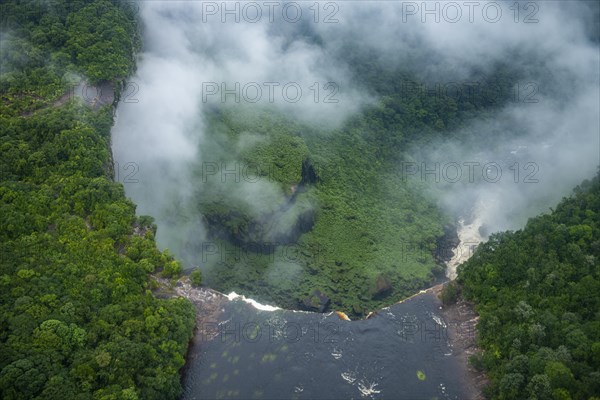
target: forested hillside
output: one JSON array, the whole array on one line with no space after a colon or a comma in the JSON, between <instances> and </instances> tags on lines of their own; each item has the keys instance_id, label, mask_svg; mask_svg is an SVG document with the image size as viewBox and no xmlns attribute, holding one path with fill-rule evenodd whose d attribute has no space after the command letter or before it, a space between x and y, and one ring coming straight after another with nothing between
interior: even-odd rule
<instances>
[{"instance_id":1,"label":"forested hillside","mask_svg":"<svg viewBox=\"0 0 600 400\"><path fill-rule=\"evenodd\" d=\"M73 77L85 78L89 84L113 85L117 92L122 80L134 70L135 52L139 45L135 12L126 2L88 1L12 2L1 5L1 74L0 80L0 168L1 172L0 200L0 399L159 399L176 398L180 392L179 373L194 324L195 312L191 304L183 299L159 300L151 294L150 273L159 270L166 276L177 273L181 266L167 254L157 250L154 240L155 229L150 218L136 218L134 205L125 196L121 183L115 182L110 147L110 131L113 121L113 105L94 110L72 94Z\"/></svg>"},{"instance_id":2,"label":"forested hillside","mask_svg":"<svg viewBox=\"0 0 600 400\"><path fill-rule=\"evenodd\" d=\"M487 243L481 245L471 259L458 270L466 299L475 301L480 317L478 332L483 355L474 359L477 366L487 368L491 379L490 398L502 399L600 399L600 174L590 181L585 181L575 189L572 196L564 199L551 213L531 219L523 230L494 234Z\"/></svg>"}]
</instances>

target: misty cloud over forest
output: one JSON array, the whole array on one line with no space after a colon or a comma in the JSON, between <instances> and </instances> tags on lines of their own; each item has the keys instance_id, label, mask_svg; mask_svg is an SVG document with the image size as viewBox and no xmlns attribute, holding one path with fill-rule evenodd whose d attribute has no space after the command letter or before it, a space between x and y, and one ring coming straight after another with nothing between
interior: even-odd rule
<instances>
[{"instance_id":1,"label":"misty cloud over forest","mask_svg":"<svg viewBox=\"0 0 600 400\"><path fill-rule=\"evenodd\" d=\"M144 29L144 46L133 81L139 89L133 102L121 101L113 134L113 153L120 166L132 161L139 167L134 182L125 182L128 195L138 204L138 213L153 215L159 224L158 240L161 246L169 247L186 235L205 235L199 215L184 215L195 195L193 167L202 164L199 148L217 145L207 128L206 113L221 102L221 93L208 96L206 91L225 84L228 89L254 82L264 89L261 99L254 103L241 99L244 106L272 107L305 123L323 128L333 133L353 115L378 101L376 93L358 82L342 52L349 47L372 54L374 62L391 69L404 69L430 86L471 83L493 73L499 64L507 63L523 74L513 86L518 98L503 105L494 115L472 120L464 130L444 133L443 138L406 150L415 166L433 168L451 163L496 163L502 167L502 178L495 183L482 179L482 170L476 168L476 182L466 180L467 166L462 169L463 178L457 182L427 180L426 185L442 207L456 215L479 203L489 230L517 229L531 216L550 207L582 180L591 177L599 164L600 98L598 38L589 36L594 29L592 2L542 2L537 10L522 7L518 18L510 7L514 2L495 2L503 14L496 22L481 13L485 3L474 10L471 23L467 8L461 5L462 17L454 24L445 15L436 24L434 15L423 15L420 2L335 2L331 9L321 2L317 20L310 3L300 3L304 16L293 24L276 12L271 23L263 6L263 17L254 23L229 17L223 24L221 10L207 9L206 3L157 1L139 3ZM240 187L248 203L260 202L260 196L283 197L280 190L267 181ZM287 101L279 89L291 81L304 91L298 102ZM323 102L327 82L334 82L339 89L332 103ZM527 163L534 163L536 182L524 182ZM277 83L273 102L269 100L266 82ZM321 90L317 102L310 87L317 82ZM511 167L518 162L520 174L517 180ZM234 95L228 95L225 103L235 103ZM327 16L339 22L324 23Z\"/></svg>"}]
</instances>

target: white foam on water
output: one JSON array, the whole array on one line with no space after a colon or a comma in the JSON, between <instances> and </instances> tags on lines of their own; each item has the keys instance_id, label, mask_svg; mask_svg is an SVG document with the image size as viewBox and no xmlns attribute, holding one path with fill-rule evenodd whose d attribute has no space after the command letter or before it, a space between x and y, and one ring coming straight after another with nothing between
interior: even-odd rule
<instances>
[{"instance_id":1,"label":"white foam on water","mask_svg":"<svg viewBox=\"0 0 600 400\"><path fill-rule=\"evenodd\" d=\"M342 353L341 350L335 349L334 349L331 354L336 360L340 359L342 357Z\"/></svg>"},{"instance_id":2,"label":"white foam on water","mask_svg":"<svg viewBox=\"0 0 600 400\"><path fill-rule=\"evenodd\" d=\"M444 397L447 397L446 388L444 384L442 383L439 384L439 389L441 393Z\"/></svg>"},{"instance_id":3,"label":"white foam on water","mask_svg":"<svg viewBox=\"0 0 600 400\"><path fill-rule=\"evenodd\" d=\"M232 292L225 296L231 301L238 299L243 301L251 305L255 308L262 311L272 311L281 310L281 308L269 305L262 304L252 299L247 298L243 295L239 295L234 292Z\"/></svg>"},{"instance_id":4,"label":"white foam on water","mask_svg":"<svg viewBox=\"0 0 600 400\"><path fill-rule=\"evenodd\" d=\"M347 382L350 384L353 384L356 380L356 374L352 372L343 372L345 373L341 373L341 377Z\"/></svg>"},{"instance_id":5,"label":"white foam on water","mask_svg":"<svg viewBox=\"0 0 600 400\"><path fill-rule=\"evenodd\" d=\"M448 327L447 326L446 324L442 319L442 318L434 314L431 314L431 315L433 319L436 323L444 328Z\"/></svg>"},{"instance_id":6,"label":"white foam on water","mask_svg":"<svg viewBox=\"0 0 600 400\"><path fill-rule=\"evenodd\" d=\"M358 383L358 388L360 392L362 397L373 397L373 394L377 394L382 392L380 391L375 388L379 385L375 382L371 383L366 382L366 384L365 385L362 381Z\"/></svg>"},{"instance_id":7,"label":"white foam on water","mask_svg":"<svg viewBox=\"0 0 600 400\"><path fill-rule=\"evenodd\" d=\"M370 382L365 379L361 379L360 381L357 381L357 372L348 371L341 374L341 377L349 384L354 386L355 384L360 393L362 397L369 397L373 398L375 394L381 393L381 390L376 389L379 383L374 382Z\"/></svg>"}]
</instances>

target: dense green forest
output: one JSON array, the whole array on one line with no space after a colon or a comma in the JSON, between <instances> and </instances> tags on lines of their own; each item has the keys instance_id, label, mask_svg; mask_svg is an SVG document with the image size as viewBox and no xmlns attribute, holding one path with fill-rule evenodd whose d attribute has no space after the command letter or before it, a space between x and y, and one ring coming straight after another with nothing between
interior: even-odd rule
<instances>
[{"instance_id":1,"label":"dense green forest","mask_svg":"<svg viewBox=\"0 0 600 400\"><path fill-rule=\"evenodd\" d=\"M116 177L109 143L115 104L92 107L73 93L77 82L112 88L117 102L125 79L135 72L135 54L142 46L134 3L114 0L34 1L3 2L0 6L0 174L0 399L174 399L181 393L179 374L195 323L195 310L187 300L155 298L153 272L167 278L179 275L183 265L155 244L156 227L150 217L136 216L136 209ZM421 91L407 93L406 86L420 83L403 69L383 68L372 54L349 47L336 54L351 66L356 82L377 99L339 127L331 130L306 124L272 109L223 104L207 109L206 121L210 139L200 151L202 160L240 164L258 172L276 194L249 205L240 186L205 179L202 168L196 172L194 210L179 210L182 218L200 213L207 224L209 239L221 249L191 274L195 286L203 282L222 291L234 290L284 307L320 310L337 308L357 317L406 297L443 276L439 240L452 222L418 186L403 179L400 163L411 159L407 149L455 134L474 118L487 119L506 101L519 74L507 65L497 65L490 77L473 76L487 87L501 88L501 92L461 98ZM550 213L530 220L524 230L494 234L458 272L462 295L478 304L481 353L472 362L490 373L489 397L500 399L599 399L600 387L600 175L580 185ZM206 243L187 237L176 255L196 266Z\"/></svg>"},{"instance_id":2,"label":"dense green forest","mask_svg":"<svg viewBox=\"0 0 600 400\"><path fill-rule=\"evenodd\" d=\"M207 112L207 137L199 150L203 164L199 165L193 183L196 193L196 209L183 212L180 220L173 221L173 231L193 215L202 214L209 224L209 240L219 249L207 256L205 241L194 242L195 237L187 237L183 249L171 249L192 265L202 260L205 283L224 292L233 290L286 308L323 310L324 302L317 301L315 292L323 294L330 300L329 308L341 310L357 317L411 295L444 276L444 268L439 256L445 250L441 241L445 230L453 221L437 207L435 199L425 194L423 182L410 182L402 175L402 163L412 160L409 148L446 137L475 118L491 117L506 102L518 74L507 65L497 65L491 77L481 77L482 86L495 88L496 94L479 93L470 97L407 89L423 84L405 69L380 66L368 51L347 48L334 55L351 64L354 81L378 100L333 130L309 124L265 106L228 104L213 105ZM207 175L203 169L207 163L246 170L249 179L223 179L221 174ZM281 195L262 195L269 190L278 191Z\"/></svg>"},{"instance_id":3,"label":"dense green forest","mask_svg":"<svg viewBox=\"0 0 600 400\"><path fill-rule=\"evenodd\" d=\"M72 95L73 77L85 77L89 84L107 83L115 87L117 95L122 80L134 70L135 52L140 45L135 11L125 2L93 1L36 1L3 3L1 10L2 49L0 87L0 168L1 172L0 198L0 398L5 399L175 399L180 393L179 373L195 322L195 309L186 299L161 300L152 296L150 273L160 271L166 276L177 274L182 268L169 254L158 251L154 241L155 227L149 217L136 217L134 205L125 197L122 183L115 182L110 145L110 131L113 121L113 104L94 110Z\"/></svg>"},{"instance_id":4,"label":"dense green forest","mask_svg":"<svg viewBox=\"0 0 600 400\"><path fill-rule=\"evenodd\" d=\"M475 365L488 370L491 383L488 396L495 399L600 399L600 174L593 179L582 183L550 213L530 219L524 229L514 232L497 233L479 247L473 256L459 268L459 279L465 298L475 301L479 315L478 334L483 353L473 359Z\"/></svg>"}]
</instances>

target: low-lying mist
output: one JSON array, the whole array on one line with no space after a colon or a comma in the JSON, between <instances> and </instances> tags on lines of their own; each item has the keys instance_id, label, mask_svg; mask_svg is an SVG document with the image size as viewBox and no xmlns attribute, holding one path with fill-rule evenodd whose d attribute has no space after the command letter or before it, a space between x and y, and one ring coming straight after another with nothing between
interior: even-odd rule
<instances>
[{"instance_id":1,"label":"low-lying mist","mask_svg":"<svg viewBox=\"0 0 600 400\"><path fill-rule=\"evenodd\" d=\"M496 73L500 64L515 72L510 96L486 101L498 104L473 118L459 130L442 130L435 138L415 142L413 147L398 150L399 174L421 182L442 208L455 217L466 216L476 207L487 232L518 228L530 217L549 208L583 179L591 177L599 164L600 90L597 24L588 15L598 12L596 2L511 2L460 3L452 10L443 2L338 2L316 3L319 13L307 3L283 2L267 15L268 7L256 2L262 13L258 19L241 3L183 2L140 2L144 44L136 75L130 79L139 89L133 97L120 102L113 134L113 153L118 164L136 163L136 174L124 182L128 194L138 205L138 213L155 216L158 226L158 243L177 252L189 236L201 241L207 230L195 204L203 196L234 196L238 202L258 208L282 204L291 194L267 179L256 183L241 179L238 186L202 194L197 175L204 165L226 158L236 164L241 153L261 140L254 132L241 130L235 143L223 142L221 133L210 126L207 116L221 108L271 109L327 135L335 135L351 117L380 101L379 94L358 75L345 53L349 48L370 55L372 64L387 70L402 70L425 85L422 89L432 93L476 86L485 77ZM302 16L293 23L290 14L301 8ZM220 8L227 4L232 8L230 14Z\"/></svg>"},{"instance_id":2,"label":"low-lying mist","mask_svg":"<svg viewBox=\"0 0 600 400\"><path fill-rule=\"evenodd\" d=\"M600 162L600 72L598 23L591 16L598 15L598 3L582 1L578 2L494 2L454 3L381 2L367 4L341 3L342 26L321 24L316 26L330 48L350 42L378 53L378 62L393 68L403 65L424 83L416 89L436 95L445 94L455 98L462 96L479 96L479 101L498 102L498 108L492 115L485 113L458 131L443 132L436 141L420 142L407 152L411 157L400 164L399 173L405 178L425 182L442 207L453 215L469 217L472 210L479 212L487 233L521 227L529 217L554 205L582 180L593 176ZM484 84L485 77L494 73L499 64L519 73L503 102L501 90Z\"/></svg>"}]
</instances>

